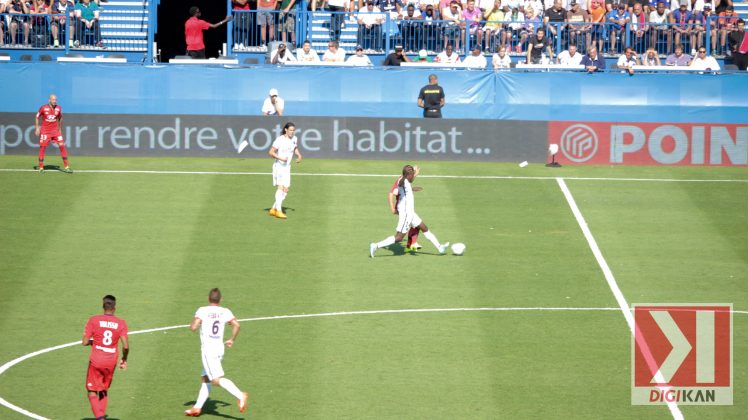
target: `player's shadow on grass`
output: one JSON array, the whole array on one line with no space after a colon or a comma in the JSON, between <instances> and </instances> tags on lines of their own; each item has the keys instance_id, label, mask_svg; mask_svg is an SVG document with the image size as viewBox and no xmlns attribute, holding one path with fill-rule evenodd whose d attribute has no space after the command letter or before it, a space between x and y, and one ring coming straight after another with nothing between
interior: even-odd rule
<instances>
[{"instance_id":1,"label":"player's shadow on grass","mask_svg":"<svg viewBox=\"0 0 748 420\"><path fill-rule=\"evenodd\" d=\"M106 419L109 420L120 420L120 419L112 417L107 416ZM80 419L83 420L97 420L94 418L82 418L84 419Z\"/></svg>"},{"instance_id":2,"label":"player's shadow on grass","mask_svg":"<svg viewBox=\"0 0 748 420\"><path fill-rule=\"evenodd\" d=\"M220 409L226 411L234 409L237 410L236 403L228 403L220 400L208 399L204 405L202 409L201 417L208 415L213 416L220 417L228 419L237 420L242 420L244 417L237 417L230 415L221 413L216 410ZM186 407L192 407L195 403L195 401L190 401L183 404Z\"/></svg>"},{"instance_id":3,"label":"player's shadow on grass","mask_svg":"<svg viewBox=\"0 0 748 420\"><path fill-rule=\"evenodd\" d=\"M385 248L393 253L389 255L380 255L383 257L392 257L406 255L412 255L416 256L420 253L416 252L412 253L413 252L406 251L405 246L399 243L390 245Z\"/></svg>"},{"instance_id":4,"label":"player's shadow on grass","mask_svg":"<svg viewBox=\"0 0 748 420\"><path fill-rule=\"evenodd\" d=\"M284 213L287 213L289 211L295 212L295 208L287 207L283 206L282 209ZM264 212L269 212L271 208L266 208L265 207Z\"/></svg>"},{"instance_id":5,"label":"player's shadow on grass","mask_svg":"<svg viewBox=\"0 0 748 420\"><path fill-rule=\"evenodd\" d=\"M56 165L44 165L44 170L47 171L51 171L55 170L60 172L64 172L64 171L60 166ZM38 166L34 166L33 168L34 170L38 170L39 168Z\"/></svg>"}]
</instances>

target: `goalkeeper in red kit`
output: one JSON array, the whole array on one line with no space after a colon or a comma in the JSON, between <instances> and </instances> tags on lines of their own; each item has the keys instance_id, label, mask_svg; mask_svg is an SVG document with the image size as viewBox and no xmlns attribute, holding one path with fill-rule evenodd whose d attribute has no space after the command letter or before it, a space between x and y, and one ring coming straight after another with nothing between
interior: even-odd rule
<instances>
[{"instance_id":1,"label":"goalkeeper in red kit","mask_svg":"<svg viewBox=\"0 0 748 420\"><path fill-rule=\"evenodd\" d=\"M62 122L63 116L61 107L57 103L57 96L51 93L47 104L42 105L37 112L35 120L35 135L39 136L39 144L38 167L39 172L44 172L44 159L46 149L51 142L59 147L64 166L64 172L72 173L69 166L67 150L65 146L62 134ZM40 117L42 120L40 126Z\"/></svg>"}]
</instances>

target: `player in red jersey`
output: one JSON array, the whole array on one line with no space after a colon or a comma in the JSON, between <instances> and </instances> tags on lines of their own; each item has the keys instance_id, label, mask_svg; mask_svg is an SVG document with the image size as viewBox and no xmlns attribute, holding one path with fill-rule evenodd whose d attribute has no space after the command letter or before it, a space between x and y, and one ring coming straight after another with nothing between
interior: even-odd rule
<instances>
[{"instance_id":1,"label":"player in red jersey","mask_svg":"<svg viewBox=\"0 0 748 420\"><path fill-rule=\"evenodd\" d=\"M399 201L398 190L399 183L403 176L399 176L391 188L388 195L388 200L391 212L396 215L398 214L397 205ZM409 230L407 238L406 251L410 251L414 252L422 248L417 242L420 230L420 227L414 227ZM419 167L415 165L414 169L416 177L420 171ZM420 187L414 187L413 191L420 191Z\"/></svg>"},{"instance_id":2,"label":"player in red jersey","mask_svg":"<svg viewBox=\"0 0 748 420\"><path fill-rule=\"evenodd\" d=\"M40 137L39 143L38 168L40 172L44 172L44 161L45 151L50 142L58 146L64 165L64 171L68 173L72 172L69 167L68 156L64 141L62 134L62 122L63 118L62 109L57 103L56 95L51 94L47 104L41 106L36 114L35 123L35 135ZM40 124L40 118L42 118L41 127Z\"/></svg>"},{"instance_id":3,"label":"player in red jersey","mask_svg":"<svg viewBox=\"0 0 748 420\"><path fill-rule=\"evenodd\" d=\"M115 369L118 363L118 342L122 341L122 354L119 364L120 369L126 369L129 349L127 324L124 320L115 316L116 298L110 294L103 298L104 314L92 316L88 321L85 327L82 342L83 346L92 346L86 381L86 387L90 404L96 420L105 420L108 400L108 390L111 384Z\"/></svg>"}]
</instances>

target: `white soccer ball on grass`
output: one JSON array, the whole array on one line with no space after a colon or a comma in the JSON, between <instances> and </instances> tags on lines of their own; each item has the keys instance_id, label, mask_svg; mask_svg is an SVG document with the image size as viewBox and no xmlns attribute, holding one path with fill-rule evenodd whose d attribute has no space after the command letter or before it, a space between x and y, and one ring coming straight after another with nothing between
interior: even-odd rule
<instances>
[{"instance_id":1,"label":"white soccer ball on grass","mask_svg":"<svg viewBox=\"0 0 748 420\"><path fill-rule=\"evenodd\" d=\"M465 244L461 243L456 243L451 246L452 253L455 255L463 255L464 252L466 248Z\"/></svg>"}]
</instances>

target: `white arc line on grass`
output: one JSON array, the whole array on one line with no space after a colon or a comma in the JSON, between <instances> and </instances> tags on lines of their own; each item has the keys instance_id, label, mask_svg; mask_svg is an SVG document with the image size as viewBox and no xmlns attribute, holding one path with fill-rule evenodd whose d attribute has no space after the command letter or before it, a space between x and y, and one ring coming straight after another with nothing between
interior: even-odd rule
<instances>
[{"instance_id":1,"label":"white arc line on grass","mask_svg":"<svg viewBox=\"0 0 748 420\"><path fill-rule=\"evenodd\" d=\"M375 310L359 311L349 311L307 314L282 315L239 319L240 322L305 318L330 317L337 316L383 314L418 313L459 312L494 311L592 311L618 311L620 308L570 307L487 307L483 308L434 308L412 309ZM0 376L12 367L33 357L64 348L80 345L79 341L73 342L51 347L26 354L0 366ZM0 404L19 413L38 420L47 420L46 418L15 405L0 397ZM129 335L141 334L183 328L187 328L188 324L184 324L129 332ZM732 313L748 314L748 311L733 310Z\"/></svg>"},{"instance_id":2,"label":"white arc line on grass","mask_svg":"<svg viewBox=\"0 0 748 420\"><path fill-rule=\"evenodd\" d=\"M270 176L272 173L264 172L217 171L175 171L153 170L75 170L75 173L99 173L122 174L151 174L174 175L238 175L261 176ZM565 179L584 181L613 181L636 182L676 182L699 183L748 183L748 179L684 179L662 178L617 178L595 177L566 177ZM554 180L558 177L539 176L535 177L530 176L454 175L418 175L422 178L447 179L522 180ZM345 173L294 173L294 176L344 177L392 177L392 174L367 174ZM22 169L0 168L0 172L38 172L32 169ZM56 171L47 171L53 173L64 173Z\"/></svg>"},{"instance_id":3,"label":"white arc line on grass","mask_svg":"<svg viewBox=\"0 0 748 420\"><path fill-rule=\"evenodd\" d=\"M636 325L629 305L619 287L612 272L586 222L563 178L557 177L557 182L566 199L577 222L584 235L593 254L603 273L608 285L612 292L627 323L633 337L635 335ZM684 416L675 402L666 401L667 405L672 415L675 420L682 420ZM666 383L659 370L654 376L657 383ZM642 348L646 358L648 352L648 348ZM651 352L648 359L651 360Z\"/></svg>"}]
</instances>

